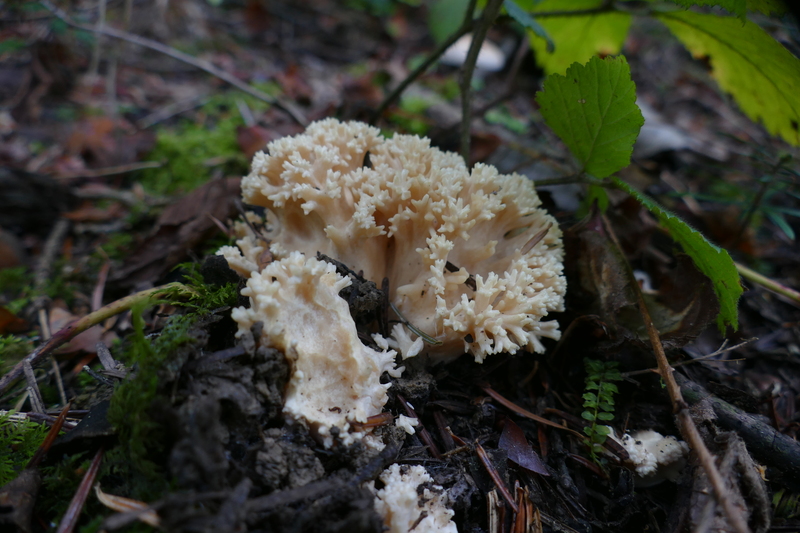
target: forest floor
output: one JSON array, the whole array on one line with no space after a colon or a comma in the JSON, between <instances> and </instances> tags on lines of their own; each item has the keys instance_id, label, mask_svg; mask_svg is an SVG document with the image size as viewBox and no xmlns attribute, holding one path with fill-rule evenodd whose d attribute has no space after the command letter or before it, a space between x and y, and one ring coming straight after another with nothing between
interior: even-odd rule
<instances>
[{"instance_id":1,"label":"forest floor","mask_svg":"<svg viewBox=\"0 0 800 533\"><path fill-rule=\"evenodd\" d=\"M283 418L281 397L291 369L282 354L237 340L230 308L248 303L237 293L244 283L212 254L233 241L230 226L241 214L239 183L255 153L275 139L302 132L306 123L328 117L369 121L390 92L434 47L423 7L387 2L223 2L185 1L131 3L109 2L107 17L119 36L97 36L95 4L76 2L67 11L7 3L0 10L0 251L0 442L10 449L0 466L0 522L42 532L73 520L75 531L151 530L156 520L167 531L381 531L368 485L390 464L423 465L447 494L459 531L731 531L695 453L671 479L652 485L637 477L611 441L597 457L582 438L587 371L599 364L617 384L611 424L617 431L653 430L665 435L682 435L622 268L620 252L598 227L612 228L665 329L661 337L702 437L715 456L729 498L757 532L800 530L800 411L800 302L745 280L737 330L716 328L717 301L706 280L636 201L615 191L604 217L584 208L585 184L577 182L570 152L544 124L534 97L543 80L528 45L509 20L496 24L488 34L508 58L504 70L480 74L474 93L470 159L540 181L539 195L564 232L568 289L566 312L555 314L564 336L541 353L497 354L480 366L466 357L431 369L411 363L402 378L392 378L386 412L420 418L416 434L409 436L384 420L374 431L388 444L381 453L359 444L325 449L302 425ZM624 48L647 122L630 165L619 176L656 199L730 253L733 259L783 287L800 287L800 220L799 153L745 117L711 79L708 68L653 22L637 19ZM428 136L433 146L459 151L458 68L437 63L374 122L383 130ZM108 306L118 310L43 359L24 376L19 361L69 324ZM51 427L64 423L48 454L25 467ZM797 51L797 30L774 23L769 29ZM102 503L90 489L97 482L103 493L134 501ZM165 44L162 52L140 46L131 34ZM192 294L155 289L182 281ZM248 94L223 79L231 77L257 90ZM139 294L136 305L118 303Z\"/></svg>"}]
</instances>

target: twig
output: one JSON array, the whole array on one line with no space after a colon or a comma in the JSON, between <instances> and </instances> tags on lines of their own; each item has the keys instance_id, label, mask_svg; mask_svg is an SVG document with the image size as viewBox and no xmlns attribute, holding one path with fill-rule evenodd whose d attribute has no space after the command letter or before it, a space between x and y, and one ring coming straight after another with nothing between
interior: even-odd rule
<instances>
[{"instance_id":1,"label":"twig","mask_svg":"<svg viewBox=\"0 0 800 533\"><path fill-rule=\"evenodd\" d=\"M136 122L136 126L140 129L146 129L158 123L193 109L204 105L210 101L209 97L205 95L200 95L168 104L147 115Z\"/></svg>"},{"instance_id":2,"label":"twig","mask_svg":"<svg viewBox=\"0 0 800 533\"><path fill-rule=\"evenodd\" d=\"M98 76L101 52L100 51L103 39L99 38L95 40L88 70L90 79L94 80ZM107 1L105 0L100 0L98 3L98 18L96 24L96 29L101 30L105 26Z\"/></svg>"},{"instance_id":3,"label":"twig","mask_svg":"<svg viewBox=\"0 0 800 533\"><path fill-rule=\"evenodd\" d=\"M36 303L36 308L39 309L43 307L47 297L43 295L44 290L51 275L53 264L63 241L69 228L70 223L68 219L60 218L56 223L47 238L34 275L34 287L37 294Z\"/></svg>"},{"instance_id":4,"label":"twig","mask_svg":"<svg viewBox=\"0 0 800 533\"><path fill-rule=\"evenodd\" d=\"M474 23L472 17L477 0L470 0L466 10L464 19L460 27L433 51L427 59L416 68L386 97L378 108L372 115L370 119L370 124L374 124L388 107L398 99L405 89L427 70L431 65L437 61L446 50L460 38L472 30Z\"/></svg>"},{"instance_id":5,"label":"twig","mask_svg":"<svg viewBox=\"0 0 800 533\"><path fill-rule=\"evenodd\" d=\"M164 162L158 161L146 161L128 164L94 169L85 169L79 172L72 174L54 176L60 180L68 180L80 178L93 178L109 176L121 174L144 169L154 168L158 168L164 165Z\"/></svg>"},{"instance_id":6,"label":"twig","mask_svg":"<svg viewBox=\"0 0 800 533\"><path fill-rule=\"evenodd\" d=\"M44 403L32 368L29 363L25 363L22 368L28 387L27 389L29 396L32 412L44 413Z\"/></svg>"},{"instance_id":7,"label":"twig","mask_svg":"<svg viewBox=\"0 0 800 533\"><path fill-rule=\"evenodd\" d=\"M33 468L38 466L55 441L64 425L70 410L71 404L67 404L62 410L50 429L45 439L28 462L26 468ZM31 419L30 415L28 418Z\"/></svg>"},{"instance_id":8,"label":"twig","mask_svg":"<svg viewBox=\"0 0 800 533\"><path fill-rule=\"evenodd\" d=\"M305 127L308 123L307 119L291 104L269 95L243 82L234 76L218 68L209 62L192 56L153 40L107 26L99 28L82 24L75 21L66 13L48 0L40 0L41 4L58 18L71 27L89 32L112 37L153 50L200 69L224 81L242 91L258 99L276 106L284 111L299 124Z\"/></svg>"},{"instance_id":9,"label":"twig","mask_svg":"<svg viewBox=\"0 0 800 533\"><path fill-rule=\"evenodd\" d=\"M438 460L442 459L442 456L430 434L424 426L416 413L416 412L412 405L399 393L397 397L406 412L406 415L417 420L420 426L419 435L422 440L428 448L433 457Z\"/></svg>"},{"instance_id":10,"label":"twig","mask_svg":"<svg viewBox=\"0 0 800 533\"><path fill-rule=\"evenodd\" d=\"M71 533L76 525L86 499L90 491L98 472L103 454L102 446L96 453L79 486L65 514L60 523L56 533Z\"/></svg>"},{"instance_id":11,"label":"twig","mask_svg":"<svg viewBox=\"0 0 800 533\"><path fill-rule=\"evenodd\" d=\"M504 0L489 0L484 9L481 20L473 34L471 44L461 74L461 92L462 114L461 139L461 155L469 166L470 154L470 135L472 114L471 107L472 78L479 53L490 27L496 18Z\"/></svg>"},{"instance_id":12,"label":"twig","mask_svg":"<svg viewBox=\"0 0 800 533\"><path fill-rule=\"evenodd\" d=\"M94 312L87 315L68 326L60 330L21 361L10 371L0 379L0 395L22 375L24 365L33 366L50 353L79 334L93 326L102 322L111 317L128 310L138 303L154 298L166 293L177 291L189 291L183 284L176 282L136 293L109 304Z\"/></svg>"},{"instance_id":13,"label":"twig","mask_svg":"<svg viewBox=\"0 0 800 533\"><path fill-rule=\"evenodd\" d=\"M479 384L480 387L491 397L499 403L512 411L518 415L535 421L545 425L569 432L582 439L585 437L580 433L557 423L535 414L523 408L507 399L495 391L487 384Z\"/></svg>"},{"instance_id":14,"label":"twig","mask_svg":"<svg viewBox=\"0 0 800 533\"><path fill-rule=\"evenodd\" d=\"M742 277L788 299L793 305L800 306L800 292L779 283L762 275L755 271L735 261L735 266Z\"/></svg>"},{"instance_id":15,"label":"twig","mask_svg":"<svg viewBox=\"0 0 800 533\"><path fill-rule=\"evenodd\" d=\"M750 529L740 509L735 506L734 502L716 465L714 456L707 448L691 416L689 408L673 375L673 370L668 361L658 332L654 324L630 264L626 260L624 264L629 282L636 296L639 309L658 364L660 374L664 382L678 421L678 425L683 437L695 452L702 467L709 479L716 500L729 525L738 533L750 533ZM604 228L613 243L622 254L622 248L607 218L601 214Z\"/></svg>"},{"instance_id":16,"label":"twig","mask_svg":"<svg viewBox=\"0 0 800 533\"><path fill-rule=\"evenodd\" d=\"M519 509L496 469L489 459L488 455L480 443L476 439L475 444L475 450L477 455L487 472L505 500L515 513L519 513Z\"/></svg>"}]
</instances>

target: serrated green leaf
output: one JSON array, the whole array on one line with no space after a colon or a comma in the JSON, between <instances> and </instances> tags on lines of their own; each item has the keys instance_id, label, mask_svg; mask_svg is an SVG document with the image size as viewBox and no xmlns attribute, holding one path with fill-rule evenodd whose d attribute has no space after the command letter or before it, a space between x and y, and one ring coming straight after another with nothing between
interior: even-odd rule
<instances>
[{"instance_id":1,"label":"serrated green leaf","mask_svg":"<svg viewBox=\"0 0 800 533\"><path fill-rule=\"evenodd\" d=\"M782 15L786 13L786 8L781 0L747 0L747 10L752 11L759 12L765 15Z\"/></svg>"},{"instance_id":2,"label":"serrated green leaf","mask_svg":"<svg viewBox=\"0 0 800 533\"><path fill-rule=\"evenodd\" d=\"M600 412L602 413L598 413L597 418L602 421L610 421L614 419L614 417L613 413L607 412Z\"/></svg>"},{"instance_id":3,"label":"serrated green leaf","mask_svg":"<svg viewBox=\"0 0 800 533\"><path fill-rule=\"evenodd\" d=\"M604 393L618 393L618 388L615 383L605 382L601 384L601 391Z\"/></svg>"},{"instance_id":4,"label":"serrated green leaf","mask_svg":"<svg viewBox=\"0 0 800 533\"><path fill-rule=\"evenodd\" d=\"M747 0L671 0L675 3L683 7L688 8L694 6L716 6L721 7L730 13L735 15L744 21L746 17L747 5Z\"/></svg>"},{"instance_id":5,"label":"serrated green leaf","mask_svg":"<svg viewBox=\"0 0 800 533\"><path fill-rule=\"evenodd\" d=\"M547 74L558 73L562 75L573 62L584 63L597 54L605 56L619 54L628 32L632 19L630 14L619 12L550 17L541 17L536 19L557 46L551 53L547 49L547 41L534 33L529 31L531 44L537 62ZM605 0L571 0L567 2L560 0L544 0L536 5L531 12L534 17L540 12L560 12L568 8L571 12L602 7Z\"/></svg>"},{"instance_id":6,"label":"serrated green leaf","mask_svg":"<svg viewBox=\"0 0 800 533\"><path fill-rule=\"evenodd\" d=\"M513 0L504 0L504 7L507 13L518 23L538 37L544 40L546 44L546 52L553 53L555 49L555 44L547 32L538 21L522 8L518 3Z\"/></svg>"},{"instance_id":7,"label":"serrated green leaf","mask_svg":"<svg viewBox=\"0 0 800 533\"><path fill-rule=\"evenodd\" d=\"M597 402L597 395L591 392L587 392L582 395L582 398L587 402Z\"/></svg>"},{"instance_id":8,"label":"serrated green leaf","mask_svg":"<svg viewBox=\"0 0 800 533\"><path fill-rule=\"evenodd\" d=\"M720 311L717 318L717 323L721 331L729 324L734 330L738 329L738 301L743 291L735 264L728 253L710 242L696 230L646 196L616 177L612 177L612 183L633 197L653 213L673 238L693 260L698 269L711 279L720 304Z\"/></svg>"},{"instance_id":9,"label":"serrated green leaf","mask_svg":"<svg viewBox=\"0 0 800 533\"><path fill-rule=\"evenodd\" d=\"M800 146L800 60L755 24L749 21L744 24L738 19L688 12L659 13L655 16L667 26L695 57L708 57L713 69L713 74L724 91L730 92L741 108L752 120L762 122L769 133L780 136L791 144Z\"/></svg>"},{"instance_id":10,"label":"serrated green leaf","mask_svg":"<svg viewBox=\"0 0 800 533\"><path fill-rule=\"evenodd\" d=\"M595 431L598 435L602 435L604 437L610 434L611 429L607 426L603 425L599 425L595 427Z\"/></svg>"},{"instance_id":11,"label":"serrated green leaf","mask_svg":"<svg viewBox=\"0 0 800 533\"><path fill-rule=\"evenodd\" d=\"M583 166L585 172L596 177L606 177L629 164L633 146L644 120L635 100L635 84L631 81L629 68L624 56L614 58L591 58L586 65L574 64L567 70L566 76L555 74L548 77L543 84L543 91L537 93L536 99L541 108L541 113L547 123L570 149Z\"/></svg>"}]
</instances>

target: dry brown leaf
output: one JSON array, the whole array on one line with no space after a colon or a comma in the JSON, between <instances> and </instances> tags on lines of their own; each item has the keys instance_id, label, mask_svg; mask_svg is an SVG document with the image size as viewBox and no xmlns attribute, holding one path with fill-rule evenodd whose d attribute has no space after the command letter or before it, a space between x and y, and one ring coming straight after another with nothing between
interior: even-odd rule
<instances>
[{"instance_id":1,"label":"dry brown leaf","mask_svg":"<svg viewBox=\"0 0 800 533\"><path fill-rule=\"evenodd\" d=\"M140 501L127 498L106 493L102 491L99 484L95 484L95 495L101 503L110 509L120 513L143 511L137 518L141 521L153 527L160 527L160 519L157 513L152 510L146 510L149 506L147 503Z\"/></svg>"}]
</instances>

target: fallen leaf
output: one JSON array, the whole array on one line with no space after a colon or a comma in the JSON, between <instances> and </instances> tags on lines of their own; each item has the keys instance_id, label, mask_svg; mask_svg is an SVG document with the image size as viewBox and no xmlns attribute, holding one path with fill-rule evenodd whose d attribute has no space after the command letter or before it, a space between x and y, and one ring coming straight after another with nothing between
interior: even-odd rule
<instances>
[{"instance_id":1,"label":"fallen leaf","mask_svg":"<svg viewBox=\"0 0 800 533\"><path fill-rule=\"evenodd\" d=\"M122 118L98 117L90 117L76 123L65 145L68 154L80 156L89 168L96 168L116 166L132 163L137 160L140 155L148 151L155 145L155 135L150 131L138 131L129 123Z\"/></svg>"},{"instance_id":2,"label":"fallen leaf","mask_svg":"<svg viewBox=\"0 0 800 533\"><path fill-rule=\"evenodd\" d=\"M506 451L509 460L526 469L537 473L544 476L550 475L540 457L528 442L521 428L517 425L508 417L505 421L502 433L497 447Z\"/></svg>"},{"instance_id":3,"label":"fallen leaf","mask_svg":"<svg viewBox=\"0 0 800 533\"><path fill-rule=\"evenodd\" d=\"M605 232L599 215L594 215L585 222L564 232L567 257L564 264L571 284L570 295L571 307L598 315L611 334L614 345L630 341L645 347L650 344L638 306L635 292L626 274L626 259ZM697 269L689 257L683 254L677 254L671 264L652 263L647 265L647 273L652 281L653 290L645 292L644 297L654 323L666 348L680 348L697 337L716 316L719 309L711 281ZM632 252L637 253L648 243L641 240L632 240L638 247Z\"/></svg>"},{"instance_id":4,"label":"fallen leaf","mask_svg":"<svg viewBox=\"0 0 800 533\"><path fill-rule=\"evenodd\" d=\"M239 196L240 178L228 178L209 182L167 207L159 218L151 234L131 255L131 260L123 267L113 272L109 279L124 286L131 286L141 282L152 282L162 277L179 263L187 258L190 251L220 230L214 219L224 221L236 214L235 199Z\"/></svg>"}]
</instances>

